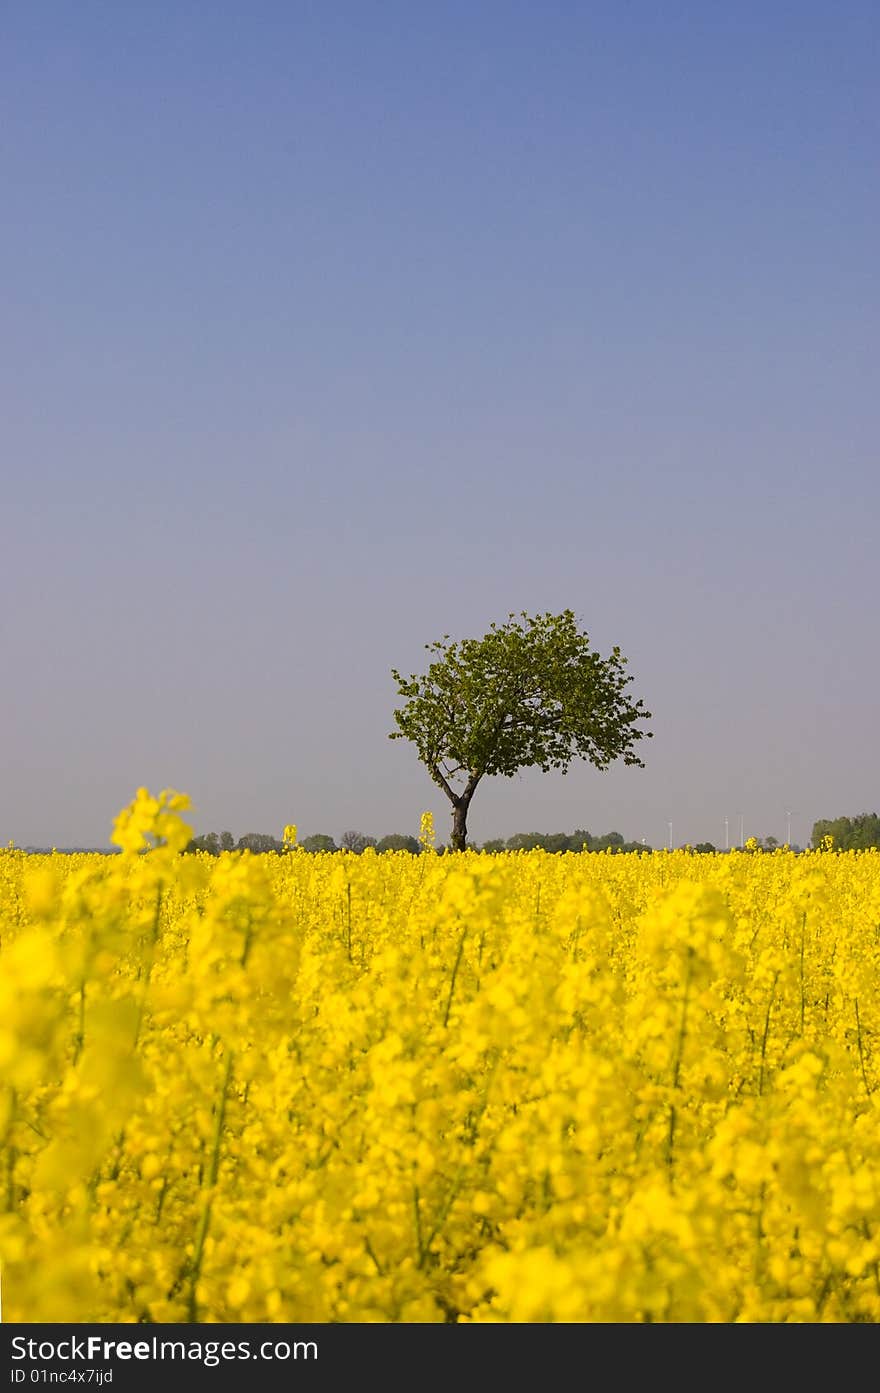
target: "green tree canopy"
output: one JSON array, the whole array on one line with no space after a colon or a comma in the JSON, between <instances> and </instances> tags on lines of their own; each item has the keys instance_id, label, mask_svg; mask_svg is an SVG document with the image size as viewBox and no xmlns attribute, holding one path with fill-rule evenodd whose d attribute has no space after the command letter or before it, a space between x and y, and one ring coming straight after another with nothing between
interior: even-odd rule
<instances>
[{"instance_id":1,"label":"green tree canopy","mask_svg":"<svg viewBox=\"0 0 880 1393\"><path fill-rule=\"evenodd\" d=\"M428 773L452 803L452 850L464 850L467 843L467 815L475 790L484 776L510 776L527 767L566 772L573 759L584 759L603 771L616 760L643 767L633 747L651 733L640 729L636 723L651 716L640 700L632 702L627 693L626 660L615 646L606 659L591 650L588 634L579 630L572 610L560 614L510 615L504 625L493 624L483 638L451 641L448 635L424 647L434 656L425 675L405 678L395 669L391 670L404 704L393 712L397 729L389 738L411 740Z\"/></svg>"},{"instance_id":2,"label":"green tree canopy","mask_svg":"<svg viewBox=\"0 0 880 1393\"><path fill-rule=\"evenodd\" d=\"M273 852L280 852L283 848L283 843L269 834L250 832L239 838L237 845L238 850L248 850L253 853L262 854Z\"/></svg>"},{"instance_id":3,"label":"green tree canopy","mask_svg":"<svg viewBox=\"0 0 880 1393\"><path fill-rule=\"evenodd\" d=\"M203 852L218 857L220 850L219 839L216 831L191 838L183 850L187 853Z\"/></svg>"},{"instance_id":4,"label":"green tree canopy","mask_svg":"<svg viewBox=\"0 0 880 1393\"><path fill-rule=\"evenodd\" d=\"M812 847L819 848L825 836L831 836L833 848L837 850L859 850L874 847L880 848L880 816L876 813L863 813L855 816L843 816L832 820L821 819L814 823L811 836Z\"/></svg>"},{"instance_id":5,"label":"green tree canopy","mask_svg":"<svg viewBox=\"0 0 880 1393\"><path fill-rule=\"evenodd\" d=\"M377 852L401 850L416 854L421 850L418 839L410 835L396 833L383 836L376 845Z\"/></svg>"},{"instance_id":6,"label":"green tree canopy","mask_svg":"<svg viewBox=\"0 0 880 1393\"><path fill-rule=\"evenodd\" d=\"M328 834L315 833L305 837L300 844L301 848L308 852L315 853L324 851L329 852L334 852L338 850L337 845L333 837Z\"/></svg>"}]
</instances>

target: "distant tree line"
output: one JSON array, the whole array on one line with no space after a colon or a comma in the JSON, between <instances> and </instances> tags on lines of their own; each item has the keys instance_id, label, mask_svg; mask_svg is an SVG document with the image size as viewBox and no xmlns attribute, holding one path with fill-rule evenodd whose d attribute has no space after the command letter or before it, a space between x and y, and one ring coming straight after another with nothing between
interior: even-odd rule
<instances>
[{"instance_id":1,"label":"distant tree line","mask_svg":"<svg viewBox=\"0 0 880 1393\"><path fill-rule=\"evenodd\" d=\"M343 832L338 845L332 836L322 833L311 834L298 843L300 848L311 853L345 850L360 854L369 846L379 851L404 850L414 853L420 852L419 842L415 837L402 834L390 834L377 841L375 837L353 830ZM268 834L251 832L245 834L236 841L229 831L213 832L195 837L186 846L185 851L190 853L201 852L216 856L225 851L249 851L256 854L279 853L286 849L283 841Z\"/></svg>"},{"instance_id":2,"label":"distant tree line","mask_svg":"<svg viewBox=\"0 0 880 1393\"><path fill-rule=\"evenodd\" d=\"M815 848L820 848L826 837L831 837L834 850L862 850L872 848L880 848L880 816L876 813L863 813L852 817L843 816L832 820L820 819L814 823L811 836L811 845Z\"/></svg>"},{"instance_id":3,"label":"distant tree line","mask_svg":"<svg viewBox=\"0 0 880 1393\"><path fill-rule=\"evenodd\" d=\"M491 839L481 845L474 844L473 849L489 853L539 849L552 853L587 850L620 852L635 851L651 851L651 847L643 842L626 841L620 833L614 831L598 836L577 828L573 833L517 833L507 839ZM341 835L339 843L329 834L317 833L306 836L298 844L301 849L310 853L346 851L360 854L368 848L374 848L377 852L402 851L418 854L421 850L420 842L413 836L400 833L389 834L379 839L355 830L348 830ZM253 853L282 853L285 843L271 835L262 833L247 833L236 841L229 831L213 832L192 838L185 849L188 853L201 852L216 856L225 851L249 851ZM436 849L441 854L448 849L440 844Z\"/></svg>"},{"instance_id":4,"label":"distant tree line","mask_svg":"<svg viewBox=\"0 0 880 1393\"><path fill-rule=\"evenodd\" d=\"M231 832L224 831L220 833L213 832L193 838L184 849L187 853L204 852L216 856L223 851L244 850L248 838L257 838L262 842L272 843L271 846L260 846L258 850L276 850L275 838L261 836L263 834L250 834L236 842ZM276 846L280 850L280 841Z\"/></svg>"},{"instance_id":5,"label":"distant tree line","mask_svg":"<svg viewBox=\"0 0 880 1393\"><path fill-rule=\"evenodd\" d=\"M518 833L505 840L495 839L483 843L479 849L484 852L525 851L540 849L550 853L579 852L583 850L623 852L636 851L651 851L651 847L642 842L626 841L620 833L615 831L596 836L582 829L577 829L570 834L562 833Z\"/></svg>"}]
</instances>

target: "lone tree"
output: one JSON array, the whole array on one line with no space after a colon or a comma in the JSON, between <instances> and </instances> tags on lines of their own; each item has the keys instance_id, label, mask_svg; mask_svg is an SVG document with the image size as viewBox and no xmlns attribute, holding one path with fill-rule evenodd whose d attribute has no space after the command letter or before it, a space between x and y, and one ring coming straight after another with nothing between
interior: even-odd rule
<instances>
[{"instance_id":1,"label":"lone tree","mask_svg":"<svg viewBox=\"0 0 880 1393\"><path fill-rule=\"evenodd\" d=\"M484 638L451 642L448 636L424 647L435 656L425 675L404 679L396 669L391 670L405 704L393 712L398 729L389 738L411 740L428 772L452 803L451 850L467 848L467 816L473 796L483 776L500 775L510 777L523 768L560 769L565 773L573 759L585 759L602 771L620 757L626 764L644 767L632 747L651 733L638 729L636 722L650 717L641 700L631 701L624 689L633 679L625 674L626 661L616 646L606 659L590 650L588 634L579 631L572 610L556 615L510 614L506 623L492 626Z\"/></svg>"}]
</instances>

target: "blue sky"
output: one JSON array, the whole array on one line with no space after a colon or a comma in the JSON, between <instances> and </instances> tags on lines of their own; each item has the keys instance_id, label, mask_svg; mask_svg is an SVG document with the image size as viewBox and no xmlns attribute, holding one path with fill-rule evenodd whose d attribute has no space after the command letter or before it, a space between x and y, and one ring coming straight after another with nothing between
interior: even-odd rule
<instances>
[{"instance_id":1,"label":"blue sky","mask_svg":"<svg viewBox=\"0 0 880 1393\"><path fill-rule=\"evenodd\" d=\"M11 4L0 43L2 398L0 844L107 844L112 817L141 784L188 790L199 830L415 832L425 807L446 835L449 809L405 743L388 741L396 695L389 669L420 671L431 639L479 635L509 612L573 609L602 653L618 643L652 718L645 768L526 775L481 786L469 818L475 840L526 830L615 830L655 845L722 838L770 834L806 842L813 820L880 806L876 728L880 392L876 380L880 11L871 3L323 4L277 3Z\"/></svg>"}]
</instances>

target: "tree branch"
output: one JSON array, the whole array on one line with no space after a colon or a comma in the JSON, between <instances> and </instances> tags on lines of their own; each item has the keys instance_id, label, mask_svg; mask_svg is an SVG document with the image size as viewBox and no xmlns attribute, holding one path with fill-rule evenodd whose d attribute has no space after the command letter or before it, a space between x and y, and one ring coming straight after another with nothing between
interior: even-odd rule
<instances>
[{"instance_id":1,"label":"tree branch","mask_svg":"<svg viewBox=\"0 0 880 1393\"><path fill-rule=\"evenodd\" d=\"M478 784L483 776L483 771L476 772L472 770L461 796L461 800L467 807Z\"/></svg>"},{"instance_id":2,"label":"tree branch","mask_svg":"<svg viewBox=\"0 0 880 1393\"><path fill-rule=\"evenodd\" d=\"M437 765L429 762L426 766L430 775L433 780L444 792L453 805L457 805L458 797L450 786Z\"/></svg>"}]
</instances>

